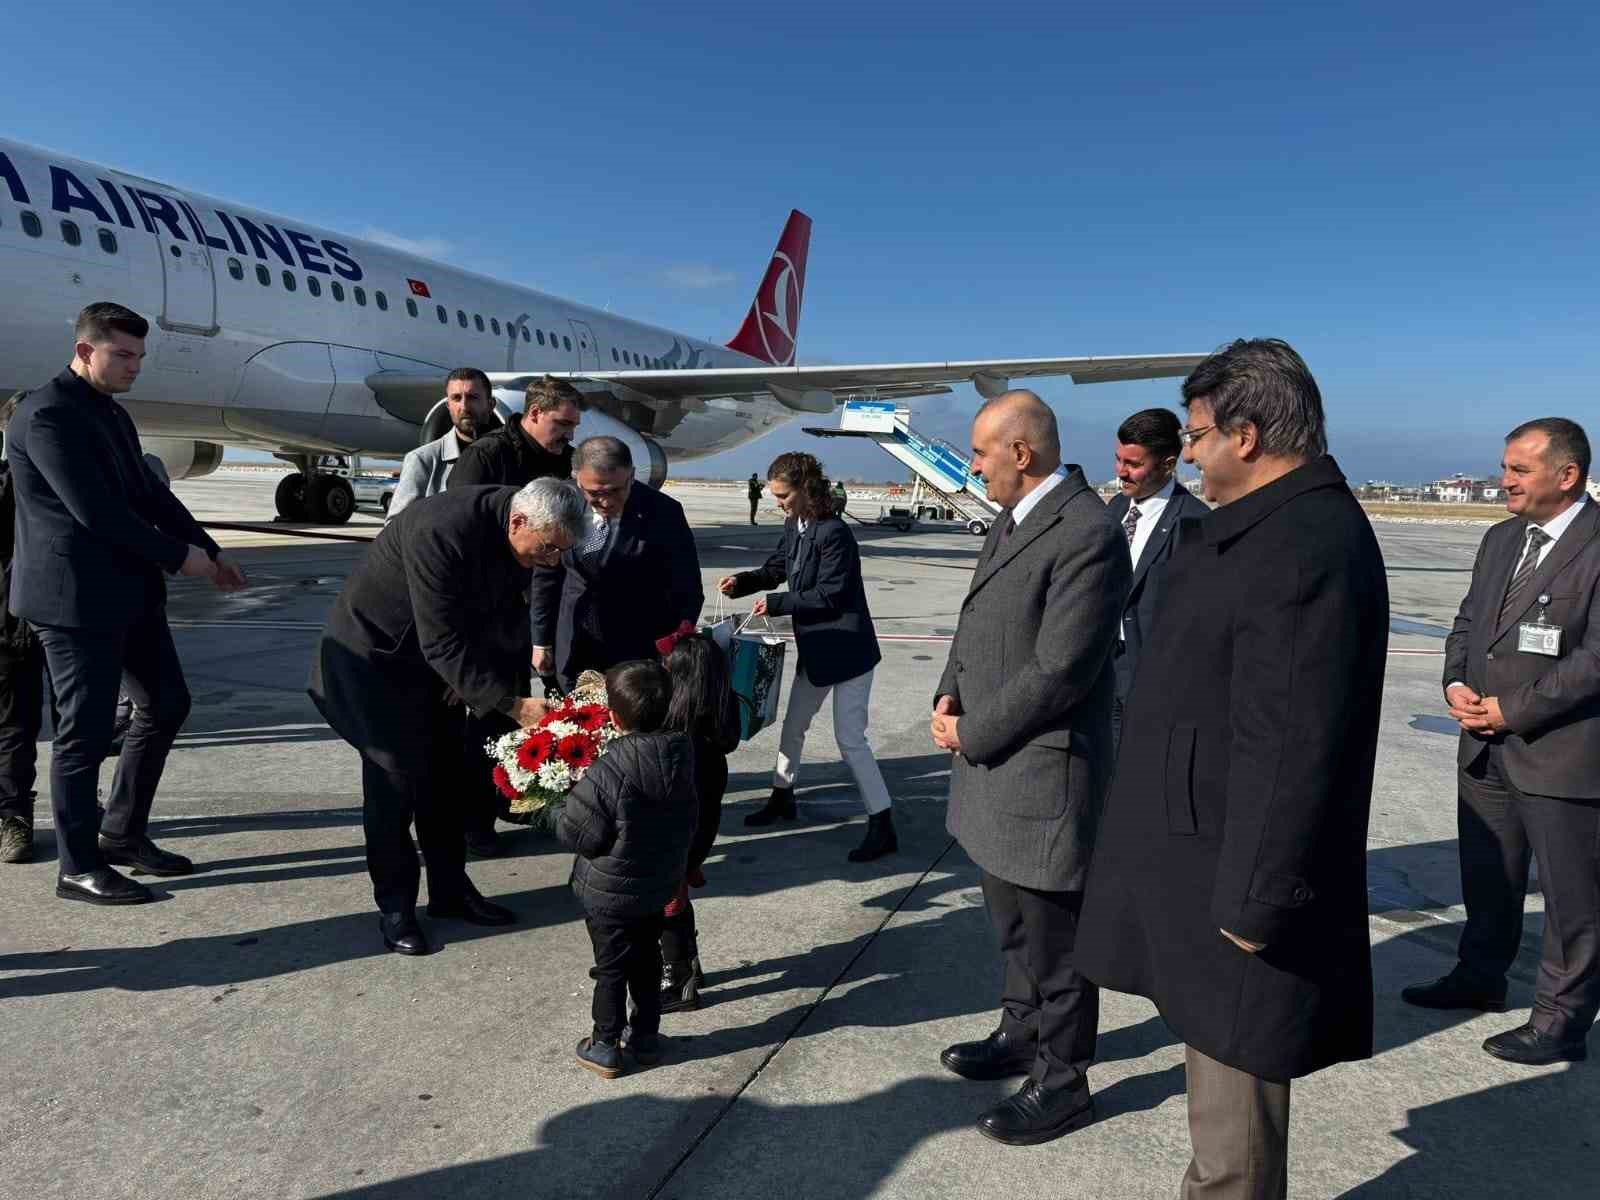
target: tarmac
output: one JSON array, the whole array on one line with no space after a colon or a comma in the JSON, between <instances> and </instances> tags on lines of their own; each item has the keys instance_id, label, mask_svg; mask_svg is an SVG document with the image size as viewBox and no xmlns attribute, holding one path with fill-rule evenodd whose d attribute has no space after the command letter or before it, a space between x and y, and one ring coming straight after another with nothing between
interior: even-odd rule
<instances>
[{"instance_id":1,"label":"tarmac","mask_svg":"<svg viewBox=\"0 0 1600 1200\"><path fill-rule=\"evenodd\" d=\"M979 542L958 528L858 529L870 601L884 642L870 731L895 800L900 852L871 865L846 862L864 818L824 720L814 728L800 781L800 819L756 832L741 823L768 790L777 732L767 729L734 753L721 833L696 900L708 986L702 1011L666 1017L665 1062L607 1084L573 1063L573 1045L589 1029L590 947L567 882L570 859L543 833L505 829L506 855L469 865L480 890L519 914L504 931L425 921L439 952L410 960L383 951L362 854L357 756L321 723L302 687L321 622L379 521L367 514L317 540L269 523L273 475L226 471L175 488L202 521L251 527L217 532L252 576L248 591L225 597L203 582L174 582L169 611L195 703L157 796L151 835L198 861L194 876L154 882L166 902L115 911L57 901L47 787L40 788L38 862L0 868L0 1197L645 1197L678 1200L864 1197L1173 1197L1188 1158L1181 1048L1145 1000L1103 994L1094 1125L1040 1148L1007 1148L979 1136L972 1123L1016 1084L965 1082L939 1067L939 1050L993 1029L999 979L974 867L943 829L949 762L927 739L927 715ZM1595 1197L1600 1191L1600 1072L1595 1063L1531 1070L1489 1058L1480 1041L1527 1018L1543 916L1533 894L1507 1015L1424 1012L1402 1004L1399 988L1449 970L1463 914L1455 844L1453 729L1439 692L1443 639L1465 587L1482 526L1380 522L1394 612L1368 852L1378 1053L1294 1083L1290 1195L1297 1197ZM781 516L766 506L752 529L739 490L680 484L707 581L762 560L776 543Z\"/></svg>"}]
</instances>

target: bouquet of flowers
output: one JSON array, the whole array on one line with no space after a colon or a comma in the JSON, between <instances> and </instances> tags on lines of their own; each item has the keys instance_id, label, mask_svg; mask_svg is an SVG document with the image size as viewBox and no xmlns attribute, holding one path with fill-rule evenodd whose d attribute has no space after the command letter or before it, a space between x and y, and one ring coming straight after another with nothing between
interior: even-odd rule
<instances>
[{"instance_id":1,"label":"bouquet of flowers","mask_svg":"<svg viewBox=\"0 0 1600 1200\"><path fill-rule=\"evenodd\" d=\"M507 798L512 819L547 827L552 825L569 791L619 735L612 722L601 675L585 671L573 692L557 706L550 709L535 728L515 730L487 743L485 749L494 766L493 779L497 789Z\"/></svg>"}]
</instances>

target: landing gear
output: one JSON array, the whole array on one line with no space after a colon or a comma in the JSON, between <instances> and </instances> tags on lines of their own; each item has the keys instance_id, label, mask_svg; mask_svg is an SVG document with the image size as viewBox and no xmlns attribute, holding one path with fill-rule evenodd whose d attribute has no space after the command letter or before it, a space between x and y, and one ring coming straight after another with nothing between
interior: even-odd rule
<instances>
[{"instance_id":1,"label":"landing gear","mask_svg":"<svg viewBox=\"0 0 1600 1200\"><path fill-rule=\"evenodd\" d=\"M284 476L276 487L275 502L279 520L290 522L308 522L316 524L343 524L348 522L355 509L355 497L351 483L342 476L315 472L312 462L296 459L295 464L299 469Z\"/></svg>"},{"instance_id":2,"label":"landing gear","mask_svg":"<svg viewBox=\"0 0 1600 1200\"><path fill-rule=\"evenodd\" d=\"M306 476L297 471L284 476L277 486L275 494L275 505L279 519L292 522L305 522L308 518Z\"/></svg>"}]
</instances>

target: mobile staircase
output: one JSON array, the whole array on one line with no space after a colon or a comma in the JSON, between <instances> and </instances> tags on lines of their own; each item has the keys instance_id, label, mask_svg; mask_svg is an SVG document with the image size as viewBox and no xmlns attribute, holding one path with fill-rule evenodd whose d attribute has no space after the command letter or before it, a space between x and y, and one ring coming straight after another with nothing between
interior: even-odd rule
<instances>
[{"instance_id":1,"label":"mobile staircase","mask_svg":"<svg viewBox=\"0 0 1600 1200\"><path fill-rule=\"evenodd\" d=\"M1002 508L989 499L984 481L972 472L968 458L943 439L922 437L910 427L910 410L886 400L857 399L844 401L838 428L808 427L803 431L818 437L853 437L870 439L913 472L919 488L939 497L948 508L959 514L969 532L980 536L987 533L992 519Z\"/></svg>"}]
</instances>

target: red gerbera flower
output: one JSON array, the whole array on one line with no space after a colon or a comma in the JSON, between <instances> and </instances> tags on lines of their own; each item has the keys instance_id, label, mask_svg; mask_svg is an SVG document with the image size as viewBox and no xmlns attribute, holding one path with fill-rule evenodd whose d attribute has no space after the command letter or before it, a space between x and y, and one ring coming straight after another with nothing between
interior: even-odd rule
<instances>
[{"instance_id":1,"label":"red gerbera flower","mask_svg":"<svg viewBox=\"0 0 1600 1200\"><path fill-rule=\"evenodd\" d=\"M520 798L517 790L512 784L505 768L497 764L493 769L492 775L494 784L501 793L509 799L514 800Z\"/></svg>"},{"instance_id":2,"label":"red gerbera flower","mask_svg":"<svg viewBox=\"0 0 1600 1200\"><path fill-rule=\"evenodd\" d=\"M576 707L567 719L588 732L598 732L610 722L610 711L605 705L592 704Z\"/></svg>"},{"instance_id":3,"label":"red gerbera flower","mask_svg":"<svg viewBox=\"0 0 1600 1200\"><path fill-rule=\"evenodd\" d=\"M563 738L555 744L555 754L574 770L584 769L593 764L597 756L593 739L589 735L575 734Z\"/></svg>"},{"instance_id":4,"label":"red gerbera flower","mask_svg":"<svg viewBox=\"0 0 1600 1200\"><path fill-rule=\"evenodd\" d=\"M550 758L555 746L554 736L546 732L531 732L518 747L516 753L518 765L524 770L535 773Z\"/></svg>"}]
</instances>

